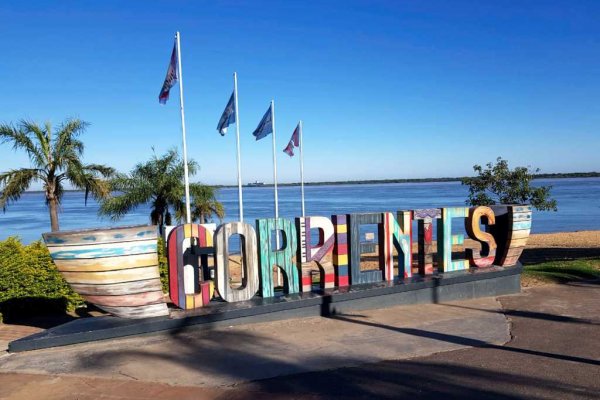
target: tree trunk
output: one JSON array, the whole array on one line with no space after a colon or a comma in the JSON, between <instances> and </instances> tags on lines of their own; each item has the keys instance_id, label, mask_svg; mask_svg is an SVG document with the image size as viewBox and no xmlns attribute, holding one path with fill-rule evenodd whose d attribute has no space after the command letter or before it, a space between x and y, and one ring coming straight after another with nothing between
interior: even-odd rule
<instances>
[{"instance_id":1,"label":"tree trunk","mask_svg":"<svg viewBox=\"0 0 600 400\"><path fill-rule=\"evenodd\" d=\"M57 201L56 199L52 197L52 198L48 199L48 203L50 216L51 226L51 231L54 232L59 230L58 210L58 206Z\"/></svg>"}]
</instances>

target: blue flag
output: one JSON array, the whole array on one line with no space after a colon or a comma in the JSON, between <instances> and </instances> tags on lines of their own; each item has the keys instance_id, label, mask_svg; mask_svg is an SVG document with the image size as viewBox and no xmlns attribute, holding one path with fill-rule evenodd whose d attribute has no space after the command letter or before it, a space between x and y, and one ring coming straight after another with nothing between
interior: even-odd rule
<instances>
[{"instance_id":1,"label":"blue flag","mask_svg":"<svg viewBox=\"0 0 600 400\"><path fill-rule=\"evenodd\" d=\"M218 132L223 136L225 135L230 124L236 123L235 104L235 93L232 94L219 121L217 128Z\"/></svg>"},{"instance_id":2,"label":"blue flag","mask_svg":"<svg viewBox=\"0 0 600 400\"><path fill-rule=\"evenodd\" d=\"M269 108L261 120L258 126L253 133L257 141L267 136L273 132L272 113L272 109L270 106Z\"/></svg>"}]
</instances>

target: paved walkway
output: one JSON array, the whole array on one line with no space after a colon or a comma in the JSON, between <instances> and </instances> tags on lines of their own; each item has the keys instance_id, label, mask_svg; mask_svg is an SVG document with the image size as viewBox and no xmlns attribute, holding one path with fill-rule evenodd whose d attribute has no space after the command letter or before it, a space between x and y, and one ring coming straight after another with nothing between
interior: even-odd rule
<instances>
[{"instance_id":1,"label":"paved walkway","mask_svg":"<svg viewBox=\"0 0 600 400\"><path fill-rule=\"evenodd\" d=\"M362 312L333 319L311 318L227 328L211 333L189 333L170 336L129 339L4 356L0 360L0 398L21 399L131 399L152 398L169 399L258 398L305 399L336 398L502 398L598 398L600 361L600 285L581 284L535 288L518 295L501 298L504 311L493 298L439 305L414 306ZM512 341L503 345L509 339L505 314L512 324Z\"/></svg>"},{"instance_id":2,"label":"paved walkway","mask_svg":"<svg viewBox=\"0 0 600 400\"><path fill-rule=\"evenodd\" d=\"M157 336L137 337L7 355L0 359L0 368L7 371L53 374L61 374L161 382L178 385L211 386L225 386L278 376L357 365L368 363L419 356L466 347L468 343L440 341L433 338L409 334L412 328L439 334L447 333L480 343L503 344L510 339L507 320L500 312L500 304L492 297L461 302L465 306L441 305L399 306L385 309L365 311L329 318L317 317L226 327L210 331L198 330ZM408 330L399 333L393 329Z\"/></svg>"},{"instance_id":3,"label":"paved walkway","mask_svg":"<svg viewBox=\"0 0 600 400\"><path fill-rule=\"evenodd\" d=\"M239 392L257 390L267 391L271 394L294 393L317 394L323 398L339 397L343 398L512 399L600 399L600 282L583 284L554 285L530 289L519 295L501 297L504 313L511 321L512 340L504 346L489 345L480 347L481 343L471 342L476 347L407 360L388 361L355 368L345 368L318 374L312 373L248 383L237 388ZM448 333L436 336L439 341L462 342L464 338ZM431 335L427 332L413 331L417 335Z\"/></svg>"},{"instance_id":4,"label":"paved walkway","mask_svg":"<svg viewBox=\"0 0 600 400\"><path fill-rule=\"evenodd\" d=\"M0 323L0 352L5 352L8 348L8 343L14 340L34 334L39 332L43 330L43 329L31 326L8 324L4 324Z\"/></svg>"}]
</instances>

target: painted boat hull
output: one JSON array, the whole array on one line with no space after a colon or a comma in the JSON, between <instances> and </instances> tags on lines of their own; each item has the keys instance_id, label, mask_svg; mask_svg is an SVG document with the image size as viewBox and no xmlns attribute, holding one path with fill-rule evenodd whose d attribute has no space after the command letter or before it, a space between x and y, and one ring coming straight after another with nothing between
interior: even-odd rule
<instances>
[{"instance_id":1,"label":"painted boat hull","mask_svg":"<svg viewBox=\"0 0 600 400\"><path fill-rule=\"evenodd\" d=\"M511 266L516 265L522 253L525 248L530 235L532 220L532 207L528 205L499 205L501 206L490 206L494 212L496 221L495 225L489 226L489 231L493 234L496 239L497 245L496 256L494 261L494 265L501 266Z\"/></svg>"},{"instance_id":2,"label":"painted boat hull","mask_svg":"<svg viewBox=\"0 0 600 400\"><path fill-rule=\"evenodd\" d=\"M52 258L59 271L72 288L87 301L104 310L118 317L127 318L143 318L169 315L164 299L158 266L157 245L157 228L150 225L135 226L45 233L43 237Z\"/></svg>"}]
</instances>

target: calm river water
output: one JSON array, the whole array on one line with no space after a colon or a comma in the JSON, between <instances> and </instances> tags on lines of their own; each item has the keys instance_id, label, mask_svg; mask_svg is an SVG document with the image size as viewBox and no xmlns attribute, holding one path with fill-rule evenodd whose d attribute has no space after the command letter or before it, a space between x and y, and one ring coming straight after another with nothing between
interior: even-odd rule
<instances>
[{"instance_id":1,"label":"calm river water","mask_svg":"<svg viewBox=\"0 0 600 400\"><path fill-rule=\"evenodd\" d=\"M396 210L451 206L462 206L467 196L467 189L458 182L437 183L307 186L305 190L307 215L318 215L327 216L340 213L392 211ZM552 195L558 202L559 212L534 212L532 229L534 233L600 229L600 178L535 180L536 185L553 185ZM19 236L25 243L40 239L41 233L49 231L49 215L41 193L25 193L19 201L8 207L5 213L0 213L0 240L13 236ZM149 206L141 206L118 222L102 219L97 216L98 204L91 199L85 207L83 192L67 192L64 197L60 217L61 230L149 223ZM244 188L244 209L246 222L252 222L257 218L271 217L274 213L273 189L269 187ZM300 187L279 187L280 216L290 218L301 215ZM224 204L226 213L225 222L237 220L238 212L237 188L224 188L219 190L219 200Z\"/></svg>"}]
</instances>

